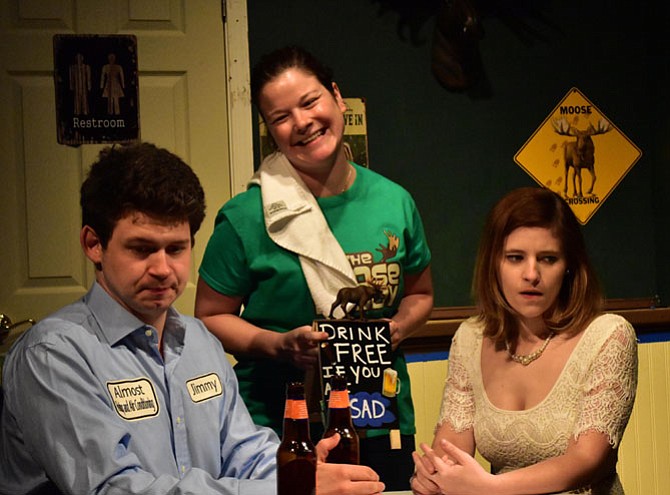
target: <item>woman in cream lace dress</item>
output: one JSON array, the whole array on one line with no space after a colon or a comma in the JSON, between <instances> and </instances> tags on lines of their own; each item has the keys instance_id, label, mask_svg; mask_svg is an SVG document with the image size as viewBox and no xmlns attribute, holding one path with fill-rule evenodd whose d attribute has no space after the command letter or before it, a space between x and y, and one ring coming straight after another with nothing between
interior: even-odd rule
<instances>
[{"instance_id":1,"label":"woman in cream lace dress","mask_svg":"<svg viewBox=\"0 0 670 495\"><path fill-rule=\"evenodd\" d=\"M416 495L450 494L531 494L554 493L623 494L616 470L617 450L633 407L637 380L637 352L635 332L625 318L601 312L601 295L589 262L580 228L571 210L559 196L543 188L521 188L506 195L490 213L479 250L473 286L480 314L462 323L453 340L439 421L432 447L422 444L424 455L415 454L416 472L410 483ZM473 457L476 448L491 464L491 473L485 471Z\"/></svg>"}]
</instances>

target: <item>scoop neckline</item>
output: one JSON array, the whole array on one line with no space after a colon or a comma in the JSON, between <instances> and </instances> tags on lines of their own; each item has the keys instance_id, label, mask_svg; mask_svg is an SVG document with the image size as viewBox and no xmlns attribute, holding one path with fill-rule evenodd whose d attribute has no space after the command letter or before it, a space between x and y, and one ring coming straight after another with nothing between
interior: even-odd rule
<instances>
[{"instance_id":1,"label":"scoop neckline","mask_svg":"<svg viewBox=\"0 0 670 495\"><path fill-rule=\"evenodd\" d=\"M571 352L562 369L554 383L547 394L536 404L527 409L517 410L504 409L497 406L490 400L483 381L482 368L481 369L483 342L484 338L483 333L479 333L478 351L477 353L479 361L478 379L482 390L482 395L489 407L499 412L507 414L524 414L534 411L544 405L552 395L566 374L568 368L575 357L576 352L582 344L585 336L591 327L590 323L579 336L579 340Z\"/></svg>"}]
</instances>

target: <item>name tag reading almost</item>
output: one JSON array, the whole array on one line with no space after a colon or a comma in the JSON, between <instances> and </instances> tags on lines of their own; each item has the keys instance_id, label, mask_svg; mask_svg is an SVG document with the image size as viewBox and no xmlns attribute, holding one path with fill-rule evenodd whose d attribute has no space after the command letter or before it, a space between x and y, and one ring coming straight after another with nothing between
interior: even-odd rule
<instances>
[{"instance_id":1,"label":"name tag reading almost","mask_svg":"<svg viewBox=\"0 0 670 495\"><path fill-rule=\"evenodd\" d=\"M197 403L219 396L223 394L222 385L220 379L216 373L212 373L210 374L192 379L186 382L188 392L193 402Z\"/></svg>"},{"instance_id":2,"label":"name tag reading almost","mask_svg":"<svg viewBox=\"0 0 670 495\"><path fill-rule=\"evenodd\" d=\"M111 382L107 382L107 388L115 408L120 417L128 421L139 420L154 417L159 414L159 405L153 385L148 379L144 378L133 379Z\"/></svg>"}]
</instances>

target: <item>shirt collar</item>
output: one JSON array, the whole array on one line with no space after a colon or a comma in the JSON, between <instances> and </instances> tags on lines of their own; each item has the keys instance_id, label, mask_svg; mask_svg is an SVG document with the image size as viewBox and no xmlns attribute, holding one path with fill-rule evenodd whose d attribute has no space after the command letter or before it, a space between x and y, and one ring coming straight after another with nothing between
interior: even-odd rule
<instances>
[{"instance_id":1,"label":"shirt collar","mask_svg":"<svg viewBox=\"0 0 670 495\"><path fill-rule=\"evenodd\" d=\"M97 323L101 333L110 345L115 344L136 330L148 326L115 301L102 286L95 282L84 298L84 302L86 303Z\"/></svg>"},{"instance_id":2,"label":"shirt collar","mask_svg":"<svg viewBox=\"0 0 670 495\"><path fill-rule=\"evenodd\" d=\"M143 322L112 298L109 294L98 282L94 282L89 292L85 295L84 299L98 325L101 333L109 345L114 345L134 332L139 329L154 328ZM164 332L164 339L166 334L171 334L170 344L182 346L184 342L185 327L180 314L173 308L168 308Z\"/></svg>"}]
</instances>

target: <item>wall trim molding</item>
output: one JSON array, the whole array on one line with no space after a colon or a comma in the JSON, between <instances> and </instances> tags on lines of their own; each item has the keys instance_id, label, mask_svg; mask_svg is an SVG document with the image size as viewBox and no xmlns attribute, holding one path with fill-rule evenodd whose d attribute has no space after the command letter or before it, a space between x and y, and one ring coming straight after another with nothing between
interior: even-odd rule
<instances>
[{"instance_id":1,"label":"wall trim molding","mask_svg":"<svg viewBox=\"0 0 670 495\"><path fill-rule=\"evenodd\" d=\"M407 353L417 353L443 351L447 351L450 346L452 337L460 324L466 319L476 314L475 306L457 306L455 307L435 307L425 325L401 344L401 348ZM655 298L637 298L633 299L611 299L606 301L604 311L621 315L629 321L634 327L638 336L648 333L664 330L670 330L670 307L655 307Z\"/></svg>"}]
</instances>

